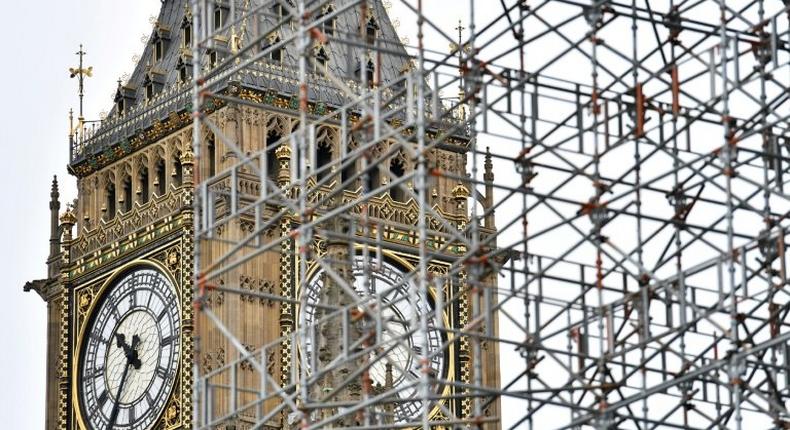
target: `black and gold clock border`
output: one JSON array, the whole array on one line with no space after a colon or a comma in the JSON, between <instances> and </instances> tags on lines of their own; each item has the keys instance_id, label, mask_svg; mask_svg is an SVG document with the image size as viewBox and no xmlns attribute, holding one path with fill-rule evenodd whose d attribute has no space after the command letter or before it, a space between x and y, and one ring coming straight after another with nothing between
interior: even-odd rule
<instances>
[{"instance_id":1,"label":"black and gold clock border","mask_svg":"<svg viewBox=\"0 0 790 430\"><path fill-rule=\"evenodd\" d=\"M62 367L68 380L68 393L61 393L61 414L67 420L61 420L59 428L65 430L72 428L87 429L81 417L77 389L80 351L85 325L90 319L92 310L101 300L106 289L118 277L134 267L154 267L172 280L175 292L179 298L182 332L181 352L172 393L154 427L158 429L168 429L190 428L192 417L192 371L193 351L192 332L193 328L192 285L193 249L191 232L184 234L182 218L177 224L181 227L157 244L147 244L130 252L109 265L103 266L101 272L91 271L67 284L68 294L63 296L67 302L63 312L70 323L66 349L71 353L62 355ZM69 276L64 269L64 278ZM85 261L82 266L91 264Z\"/></svg>"}]
</instances>

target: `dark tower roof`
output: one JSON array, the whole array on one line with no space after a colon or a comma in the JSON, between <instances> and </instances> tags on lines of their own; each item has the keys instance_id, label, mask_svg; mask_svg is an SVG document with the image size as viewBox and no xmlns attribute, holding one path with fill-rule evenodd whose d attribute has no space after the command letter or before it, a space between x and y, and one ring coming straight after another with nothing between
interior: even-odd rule
<instances>
[{"instance_id":1,"label":"dark tower roof","mask_svg":"<svg viewBox=\"0 0 790 430\"><path fill-rule=\"evenodd\" d=\"M100 127L80 141L72 143L71 170L81 176L77 165L86 164L94 167L107 163L106 157L119 151L114 148L120 144L123 153L130 141L159 122L166 121L174 114L191 110L191 76L192 54L184 40L186 36L185 27L190 25L192 19L188 0L164 0L145 50L128 81L117 89L113 109ZM360 37L361 9L349 0L334 0L329 8L325 6L315 10L314 17L337 12L328 43L320 46L314 41L315 56L322 49L327 69L353 87L370 65L374 66L373 76L383 85L394 82L408 69L410 60L380 0L368 0L365 23L375 34L375 39ZM292 97L298 92L298 54L295 43L286 43L278 58L264 57L237 73L214 72L219 77L209 83L213 92L222 92L232 81L247 88L279 96ZM226 25L231 3L219 3L224 28L223 35L214 39L218 63L234 48L234 35L240 40L242 49L249 47L246 57L260 53L278 40L286 40L298 32L298 21L291 19L283 25L277 25L281 20L276 9L268 5L262 8L263 14L252 15L236 25ZM310 102L331 107L343 105L348 99L332 83L311 68L308 72ZM260 7L264 0L235 0L237 14L241 14L247 5L251 10ZM355 44L332 42L331 37L346 38L358 37ZM379 48L374 56L363 45L374 40ZM182 66L188 75L188 81L183 83ZM210 65L203 64L204 70Z\"/></svg>"}]
</instances>

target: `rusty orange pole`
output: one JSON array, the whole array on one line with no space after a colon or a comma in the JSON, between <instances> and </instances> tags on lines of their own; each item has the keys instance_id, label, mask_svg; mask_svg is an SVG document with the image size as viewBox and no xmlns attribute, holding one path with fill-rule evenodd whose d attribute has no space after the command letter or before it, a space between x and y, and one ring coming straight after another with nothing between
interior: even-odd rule
<instances>
[{"instance_id":1,"label":"rusty orange pole","mask_svg":"<svg viewBox=\"0 0 790 430\"><path fill-rule=\"evenodd\" d=\"M677 65L673 65L671 71L671 79L672 101L672 111L673 115L677 116L680 110L679 93L679 88L678 69Z\"/></svg>"},{"instance_id":2,"label":"rusty orange pole","mask_svg":"<svg viewBox=\"0 0 790 430\"><path fill-rule=\"evenodd\" d=\"M644 136L644 126L645 114L644 97L642 87L642 83L636 85L635 91L636 105L636 125L635 134L637 138Z\"/></svg>"}]
</instances>

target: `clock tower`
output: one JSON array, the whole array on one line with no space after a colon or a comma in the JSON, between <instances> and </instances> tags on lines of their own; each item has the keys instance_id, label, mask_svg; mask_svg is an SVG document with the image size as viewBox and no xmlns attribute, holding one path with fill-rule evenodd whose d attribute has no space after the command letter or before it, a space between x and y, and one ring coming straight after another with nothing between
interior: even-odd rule
<instances>
[{"instance_id":1,"label":"clock tower","mask_svg":"<svg viewBox=\"0 0 790 430\"><path fill-rule=\"evenodd\" d=\"M36 291L48 305L47 429L102 430L296 428L288 403L309 380L308 396L318 398L331 391L338 405L381 397L372 419L382 425L407 425L425 415L433 422L472 420L472 397L468 389L474 379L497 388L499 375L497 346L484 347L479 364L473 362L471 341L458 333L471 325L472 291L497 283L491 272L480 276L471 288L456 267L469 249L453 240L451 229L463 230L470 222L470 198L490 209L493 192L475 193L467 175L469 134L461 127L443 144L424 150L424 167L447 173L425 183L431 213L421 213L415 199L415 139L383 138L327 75L340 76L344 85L389 96L391 91L409 93L407 78L415 64L401 43L381 1L367 1L362 9L345 0L321 3L319 37L310 49L309 92L301 93L297 71L301 52L286 41L298 31L299 23L280 3L254 0L220 1L198 23L187 0L164 0L145 51L129 79L118 84L110 114L96 129L88 129L81 117L71 134L69 171L77 181L78 197L62 211L56 179L50 197L51 233L47 278L29 282L24 289ZM340 366L335 359L364 346L376 321L383 349L359 354ZM352 310L345 318L354 318L360 296L376 298L359 325L336 318L338 309ZM330 43L332 37L362 32L377 54L363 44ZM193 46L202 24L215 31L202 56ZM341 408L330 402L309 412L314 423L332 416ZM207 96L195 109L193 74L204 74ZM430 397L437 398L426 415L416 380L430 380ZM242 50L256 55L247 69L228 59ZM312 190L302 197L313 209L299 211L289 204L300 196L297 186ZM379 120L396 129L407 121L403 112ZM485 415L499 416L497 399L482 402ZM492 209L480 227L483 234L495 231ZM332 223L310 223L344 208ZM309 132L309 152L293 136ZM340 384L360 366L366 369L357 380ZM486 182L494 182L490 159L484 163ZM430 263L421 262L420 248L430 250ZM355 418L342 418L333 425L354 425ZM443 130L428 127L426 136L437 136ZM499 428L494 419L479 421L492 428ZM415 128L400 131L414 137ZM419 283L426 294L416 294Z\"/></svg>"}]
</instances>

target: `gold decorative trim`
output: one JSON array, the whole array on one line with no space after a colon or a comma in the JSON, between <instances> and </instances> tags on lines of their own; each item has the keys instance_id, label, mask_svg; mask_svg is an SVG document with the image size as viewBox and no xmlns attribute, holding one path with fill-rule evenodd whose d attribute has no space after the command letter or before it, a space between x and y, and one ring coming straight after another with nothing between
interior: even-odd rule
<instances>
[{"instance_id":1,"label":"gold decorative trim","mask_svg":"<svg viewBox=\"0 0 790 430\"><path fill-rule=\"evenodd\" d=\"M290 341L290 336L294 328L294 309L292 304L288 302L280 302L280 335L281 339L280 354L280 379L282 387L290 384L291 366L291 360L294 355L293 346ZM280 232L282 239L280 253L280 290L281 296L289 298L293 297L293 270L291 258L292 248L292 239L288 239L291 229L291 221L288 217L284 217L280 225ZM284 414L282 418L285 423Z\"/></svg>"},{"instance_id":2,"label":"gold decorative trim","mask_svg":"<svg viewBox=\"0 0 790 430\"><path fill-rule=\"evenodd\" d=\"M107 245L119 242L130 243L139 236L154 232L154 225L169 216L177 214L185 205L186 188L171 188L171 190L163 196L153 198L148 202L142 205L136 202L132 210L126 213L121 214L106 222L102 220L99 226L89 231L83 230L71 244L71 260L75 261L99 250ZM141 234L138 230L146 228Z\"/></svg>"},{"instance_id":3,"label":"gold decorative trim","mask_svg":"<svg viewBox=\"0 0 790 430\"><path fill-rule=\"evenodd\" d=\"M151 267L159 271L171 281L176 294L180 298L179 307L182 323L182 342L177 374L174 382L169 405L155 421L157 429L189 428L191 424L191 404L192 380L191 376L192 354L191 328L193 313L191 302L191 276L184 273L187 265L183 264L184 260L191 261L185 254L185 249L191 249L191 244L187 244L188 235L184 235L112 270L101 274L79 286L73 288L70 294L79 305L77 311L82 307L83 297L90 297L90 304L84 312L74 312L72 316L72 324L68 324L68 311L64 327L71 327L69 336L73 338L71 355L65 347L64 356L73 356L71 369L67 369L64 373L67 380L65 396L71 399L71 411L66 411L67 407L62 408L64 413L72 416L74 429L86 429L79 400L79 363L83 341L86 335L87 324L106 291L118 278L134 267ZM166 264L168 254L180 251L179 259L182 265L172 272ZM177 412L177 419L170 416L173 409ZM65 421L61 429L66 430Z\"/></svg>"}]
</instances>

